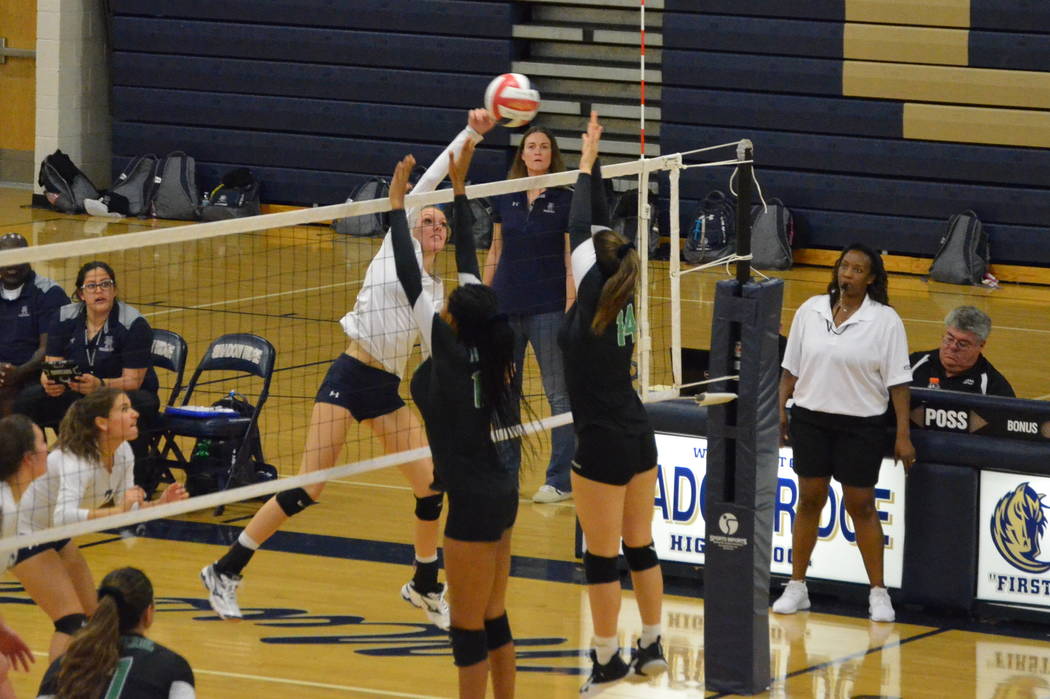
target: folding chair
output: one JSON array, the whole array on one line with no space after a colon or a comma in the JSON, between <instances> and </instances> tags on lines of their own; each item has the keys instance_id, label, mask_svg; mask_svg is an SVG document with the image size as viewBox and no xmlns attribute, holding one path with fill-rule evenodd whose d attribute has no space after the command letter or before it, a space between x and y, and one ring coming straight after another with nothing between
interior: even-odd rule
<instances>
[{"instance_id":1,"label":"folding chair","mask_svg":"<svg viewBox=\"0 0 1050 699\"><path fill-rule=\"evenodd\" d=\"M181 406L189 406L200 388L202 375L207 372L223 372L223 379L208 380L209 386L219 380L242 383L245 378L254 377L261 379L259 393L239 391L253 397L253 408L250 415L190 417L168 413L163 414L164 446L159 452L164 464L191 471L191 460L186 458L175 441L175 437L185 437L197 440L210 440L219 452L226 446L232 446L235 457L231 461L225 479L218 484L221 491L235 483L250 483L256 480L255 474L247 472L251 461L250 439L268 395L277 352L268 340L252 334L234 333L220 336L211 343L193 373L182 396Z\"/></svg>"},{"instance_id":2,"label":"folding chair","mask_svg":"<svg viewBox=\"0 0 1050 699\"><path fill-rule=\"evenodd\" d=\"M163 369L174 373L174 381L166 405L174 405L182 387L188 350L187 343L178 332L160 329L153 329L153 341L151 349L151 364L156 369ZM156 474L157 482L174 482L174 477L160 456L160 444L165 431L163 424L163 414L158 414L156 425L148 430L148 457Z\"/></svg>"}]
</instances>

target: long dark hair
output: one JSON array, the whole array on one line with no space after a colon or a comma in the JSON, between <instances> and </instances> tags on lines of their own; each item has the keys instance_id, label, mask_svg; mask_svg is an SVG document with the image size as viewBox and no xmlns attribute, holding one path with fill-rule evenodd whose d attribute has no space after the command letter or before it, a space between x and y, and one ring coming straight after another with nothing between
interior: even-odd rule
<instances>
[{"instance_id":1,"label":"long dark hair","mask_svg":"<svg viewBox=\"0 0 1050 699\"><path fill-rule=\"evenodd\" d=\"M98 260L85 263L79 270L77 275L73 292L70 296L75 299L83 300L80 292L86 276L90 272L95 269L101 269L106 272L115 285L117 281L115 273L107 263Z\"/></svg>"},{"instance_id":2,"label":"long dark hair","mask_svg":"<svg viewBox=\"0 0 1050 699\"><path fill-rule=\"evenodd\" d=\"M622 235L609 229L605 229L593 234L593 240L598 266L607 278L603 286L591 327L595 335L602 335L609 324L634 295L640 270L640 258L636 250L629 246L629 241Z\"/></svg>"},{"instance_id":3,"label":"long dark hair","mask_svg":"<svg viewBox=\"0 0 1050 699\"><path fill-rule=\"evenodd\" d=\"M146 609L154 602L153 587L147 576L139 569L128 567L112 571L103 578L98 593L98 607L85 626L76 633L65 654L59 671L57 699L97 699L104 691L114 671L120 652L120 637L138 626Z\"/></svg>"},{"instance_id":4,"label":"long dark hair","mask_svg":"<svg viewBox=\"0 0 1050 699\"><path fill-rule=\"evenodd\" d=\"M888 276L881 256L871 248L861 243L854 242L847 246L840 255L831 271L831 277L827 289L830 299L831 308L835 307L839 301L840 291L837 275L839 267L847 253L854 251L864 254L869 259L869 272L874 276L874 280L867 288L867 295L882 304L889 306L888 287Z\"/></svg>"},{"instance_id":5,"label":"long dark hair","mask_svg":"<svg viewBox=\"0 0 1050 699\"><path fill-rule=\"evenodd\" d=\"M36 447L34 429L34 423L26 416L19 414L13 414L0 420L0 480L6 481L16 473L26 455L34 451Z\"/></svg>"},{"instance_id":6,"label":"long dark hair","mask_svg":"<svg viewBox=\"0 0 1050 699\"><path fill-rule=\"evenodd\" d=\"M533 125L524 132L515 152L513 161L508 173L508 179L528 177L528 172L522 157L526 141L529 136L536 133L542 133L548 137L551 147L551 158L548 173L555 173L565 171L564 161L555 136L546 126L538 125Z\"/></svg>"},{"instance_id":7,"label":"long dark hair","mask_svg":"<svg viewBox=\"0 0 1050 699\"><path fill-rule=\"evenodd\" d=\"M505 315L498 313L498 297L491 287L480 284L461 285L449 296L448 309L455 321L460 341L468 347L476 349L480 366L481 389L483 406L490 412L490 424L503 438L519 438L523 435L519 422L520 391L517 387L520 382L515 381L514 333Z\"/></svg>"},{"instance_id":8,"label":"long dark hair","mask_svg":"<svg viewBox=\"0 0 1050 699\"><path fill-rule=\"evenodd\" d=\"M108 417L119 396L124 394L122 390L114 387L101 387L85 396L75 401L68 409L60 424L57 446L64 451L88 461L98 461L101 457L98 430L94 420L98 417Z\"/></svg>"}]
</instances>

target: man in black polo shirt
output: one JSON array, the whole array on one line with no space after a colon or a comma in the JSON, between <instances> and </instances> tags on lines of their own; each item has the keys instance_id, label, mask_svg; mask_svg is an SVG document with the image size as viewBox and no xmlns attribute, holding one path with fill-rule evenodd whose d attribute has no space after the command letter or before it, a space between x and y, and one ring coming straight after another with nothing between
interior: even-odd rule
<instances>
[{"instance_id":1,"label":"man in black polo shirt","mask_svg":"<svg viewBox=\"0 0 1050 699\"><path fill-rule=\"evenodd\" d=\"M1015 397L1015 393L1006 378L983 356L982 352L991 329L991 321L988 315L973 306L959 306L952 310L945 319L946 328L940 347L935 350L912 353L910 357L913 377L911 386L922 388L930 387L932 377L939 379L939 388L981 394Z\"/></svg>"},{"instance_id":2,"label":"man in black polo shirt","mask_svg":"<svg viewBox=\"0 0 1050 699\"><path fill-rule=\"evenodd\" d=\"M28 263L0 267L0 418L11 413L12 403L23 385L38 378L46 344L47 331L51 320L60 307L69 303L68 296L54 281L36 274ZM29 246L24 237L16 233L8 233L0 237L0 250L23 248Z\"/></svg>"}]
</instances>

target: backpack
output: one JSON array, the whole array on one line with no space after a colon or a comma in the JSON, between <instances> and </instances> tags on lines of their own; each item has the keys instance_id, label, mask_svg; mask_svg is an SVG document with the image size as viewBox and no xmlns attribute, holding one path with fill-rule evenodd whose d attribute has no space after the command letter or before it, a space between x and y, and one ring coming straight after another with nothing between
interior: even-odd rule
<instances>
[{"instance_id":1,"label":"backpack","mask_svg":"<svg viewBox=\"0 0 1050 699\"><path fill-rule=\"evenodd\" d=\"M792 248L795 232L793 217L789 209L779 199L771 198L765 206L759 205L753 206L751 212L751 267L758 269L788 270L793 264Z\"/></svg>"},{"instance_id":2,"label":"backpack","mask_svg":"<svg viewBox=\"0 0 1050 699\"><path fill-rule=\"evenodd\" d=\"M184 220L197 220L199 216L198 203L200 195L196 182L196 167L194 158L180 151L172 151L160 162L154 173L152 198L151 215L157 218Z\"/></svg>"},{"instance_id":3,"label":"backpack","mask_svg":"<svg viewBox=\"0 0 1050 699\"><path fill-rule=\"evenodd\" d=\"M611 228L632 243L636 243L638 227L638 188L631 188L616 194L612 208L611 217ZM649 192L647 200L650 207L650 214L648 236L648 245L650 257L654 255L660 243L660 232L656 208L657 198L653 192Z\"/></svg>"},{"instance_id":4,"label":"backpack","mask_svg":"<svg viewBox=\"0 0 1050 699\"><path fill-rule=\"evenodd\" d=\"M475 248L486 250L491 247L494 224L492 219L493 207L491 201L484 197L468 199L469 206L472 216L472 224L471 228L475 243ZM442 208L448 217L451 214L453 203L447 203Z\"/></svg>"},{"instance_id":5,"label":"backpack","mask_svg":"<svg viewBox=\"0 0 1050 699\"><path fill-rule=\"evenodd\" d=\"M71 160L68 156L59 149L52 154L45 157L41 164L38 176L38 183L45 191L46 198L53 208L61 212L71 214L84 212L84 199L96 199L100 194L91 181Z\"/></svg>"},{"instance_id":6,"label":"backpack","mask_svg":"<svg viewBox=\"0 0 1050 699\"><path fill-rule=\"evenodd\" d=\"M191 496L199 495L267 480L277 479L277 471L275 467L266 463L263 454L258 423L252 425L248 435L246 448L238 453L240 441L235 439L219 440L200 439L195 443L190 460L190 467L187 471L186 487ZM231 390L226 396L213 403L213 407L222 407L232 409L241 417L251 417L255 407L242 395Z\"/></svg>"},{"instance_id":7,"label":"backpack","mask_svg":"<svg viewBox=\"0 0 1050 699\"><path fill-rule=\"evenodd\" d=\"M389 212L377 212L369 214L347 217L333 221L332 226L335 232L358 237L381 236L385 234L389 224ZM356 188L346 202L350 202L384 198L389 197L389 183L386 179L379 177L371 177Z\"/></svg>"},{"instance_id":8,"label":"backpack","mask_svg":"<svg viewBox=\"0 0 1050 699\"><path fill-rule=\"evenodd\" d=\"M223 176L221 184L209 193L205 192L200 209L200 219L204 221L215 221L257 215L261 213L260 197L259 192L260 184L249 169L241 167L229 171Z\"/></svg>"},{"instance_id":9,"label":"backpack","mask_svg":"<svg viewBox=\"0 0 1050 699\"><path fill-rule=\"evenodd\" d=\"M735 207L721 190L712 190L698 206L694 215L693 224L688 234L682 250L683 260L694 265L719 259L731 253L735 247Z\"/></svg>"},{"instance_id":10,"label":"backpack","mask_svg":"<svg viewBox=\"0 0 1050 699\"><path fill-rule=\"evenodd\" d=\"M124 169L102 200L110 210L129 216L148 216L153 192L155 172L159 158L151 153L134 157Z\"/></svg>"},{"instance_id":11,"label":"backpack","mask_svg":"<svg viewBox=\"0 0 1050 699\"><path fill-rule=\"evenodd\" d=\"M986 272L990 259L990 246L988 237L979 218L973 210L966 210L951 217L948 222L929 270L930 278L940 282L960 284L981 284Z\"/></svg>"}]
</instances>

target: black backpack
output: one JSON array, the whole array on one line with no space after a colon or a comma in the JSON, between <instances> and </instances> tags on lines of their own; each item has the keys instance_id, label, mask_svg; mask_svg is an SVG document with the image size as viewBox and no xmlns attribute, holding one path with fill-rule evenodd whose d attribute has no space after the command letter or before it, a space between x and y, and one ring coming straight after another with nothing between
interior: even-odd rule
<instances>
[{"instance_id":1,"label":"black backpack","mask_svg":"<svg viewBox=\"0 0 1050 699\"><path fill-rule=\"evenodd\" d=\"M475 248L487 250L491 247L494 225L492 217L493 209L491 201L484 197L468 199L472 218L471 230L474 238ZM446 215L450 217L453 203L446 203L442 208ZM453 231L453 234L458 234L458 231Z\"/></svg>"},{"instance_id":2,"label":"black backpack","mask_svg":"<svg viewBox=\"0 0 1050 699\"><path fill-rule=\"evenodd\" d=\"M752 207L751 214L751 268L768 270L789 270L793 263L792 248L795 232L793 217L789 209L778 198L770 198L764 207L760 204Z\"/></svg>"},{"instance_id":3,"label":"black backpack","mask_svg":"<svg viewBox=\"0 0 1050 699\"><path fill-rule=\"evenodd\" d=\"M977 285L982 283L990 260L990 246L989 239L977 214L972 210L967 210L950 217L929 271L930 278L937 281L948 283Z\"/></svg>"},{"instance_id":4,"label":"black backpack","mask_svg":"<svg viewBox=\"0 0 1050 699\"><path fill-rule=\"evenodd\" d=\"M84 199L97 199L100 194L90 180L71 160L61 149L48 156L41 162L37 183L44 189L48 201L53 208L61 212L71 214L84 213Z\"/></svg>"},{"instance_id":5,"label":"black backpack","mask_svg":"<svg viewBox=\"0 0 1050 699\"><path fill-rule=\"evenodd\" d=\"M704 263L719 259L733 252L735 248L735 206L721 190L712 190L698 206L694 215L692 226L688 233L682 251L682 257L685 262L692 264Z\"/></svg>"},{"instance_id":6,"label":"black backpack","mask_svg":"<svg viewBox=\"0 0 1050 699\"><path fill-rule=\"evenodd\" d=\"M383 236L389 225L389 212L377 212L369 214L347 217L333 221L332 226L336 232L357 237ZM347 201L351 202L385 198L389 196L389 181L380 177L371 177L356 188Z\"/></svg>"},{"instance_id":7,"label":"black backpack","mask_svg":"<svg viewBox=\"0 0 1050 699\"><path fill-rule=\"evenodd\" d=\"M611 213L611 228L625 237L629 242L636 243L638 224L638 188L631 188L616 194L614 200ZM648 201L650 208L650 214L648 234L648 246L650 257L654 255L660 243L660 232L657 211L657 197L653 192L649 192Z\"/></svg>"},{"instance_id":8,"label":"black backpack","mask_svg":"<svg viewBox=\"0 0 1050 699\"><path fill-rule=\"evenodd\" d=\"M223 176L221 184L209 193L205 193L200 209L200 218L204 221L217 221L261 214L260 194L259 196L260 184L249 169L241 167L229 171Z\"/></svg>"},{"instance_id":9,"label":"black backpack","mask_svg":"<svg viewBox=\"0 0 1050 699\"><path fill-rule=\"evenodd\" d=\"M198 206L200 195L196 182L196 167L194 158L181 151L175 151L168 154L157 166L154 173L150 214L156 218L182 220L197 220L199 216Z\"/></svg>"},{"instance_id":10,"label":"black backpack","mask_svg":"<svg viewBox=\"0 0 1050 699\"><path fill-rule=\"evenodd\" d=\"M257 423L250 428L245 449L239 451L241 441L232 439L220 441L202 439L197 441L191 454L190 467L187 471L186 488L190 495L194 496L277 478L276 467L266 463L262 449L259 427ZM232 391L214 403L212 407L222 407L232 409L241 417L251 417L255 407L243 396Z\"/></svg>"}]
</instances>

